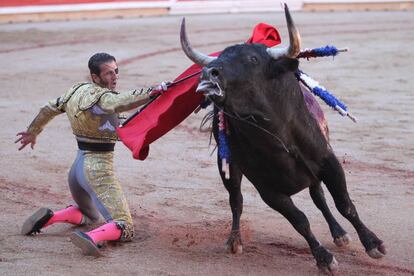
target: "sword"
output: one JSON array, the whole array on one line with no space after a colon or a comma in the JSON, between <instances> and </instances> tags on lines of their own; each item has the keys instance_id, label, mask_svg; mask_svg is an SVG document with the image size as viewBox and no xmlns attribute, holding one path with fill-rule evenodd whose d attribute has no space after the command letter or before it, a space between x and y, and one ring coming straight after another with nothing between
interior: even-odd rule
<instances>
[{"instance_id":1,"label":"sword","mask_svg":"<svg viewBox=\"0 0 414 276\"><path fill-rule=\"evenodd\" d=\"M119 125L119 127L123 127L134 118L139 114L153 102L163 93L159 94L153 98L148 102L141 108L136 111L128 117ZM167 82L166 85L167 89L182 82L195 76L201 73L201 70L198 71L193 73L187 76L175 81L171 82Z\"/></svg>"}]
</instances>

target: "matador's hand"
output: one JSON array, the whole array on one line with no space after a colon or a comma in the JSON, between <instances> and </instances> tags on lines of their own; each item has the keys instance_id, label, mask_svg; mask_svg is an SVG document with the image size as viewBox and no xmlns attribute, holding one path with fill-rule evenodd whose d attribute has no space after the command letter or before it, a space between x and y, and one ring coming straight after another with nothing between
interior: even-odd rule
<instances>
[{"instance_id":1,"label":"matador's hand","mask_svg":"<svg viewBox=\"0 0 414 276\"><path fill-rule=\"evenodd\" d=\"M33 134L25 131L26 132L20 132L15 136L21 136L14 142L16 143L20 142L20 143L22 146L18 149L19 151L21 150L29 144L30 144L32 149L34 149L34 145L36 144L36 135Z\"/></svg>"},{"instance_id":2,"label":"matador's hand","mask_svg":"<svg viewBox=\"0 0 414 276\"><path fill-rule=\"evenodd\" d=\"M158 96L169 89L167 88L172 84L169 82L160 82L162 83L154 87L153 88L149 94L150 98L153 98Z\"/></svg>"}]
</instances>

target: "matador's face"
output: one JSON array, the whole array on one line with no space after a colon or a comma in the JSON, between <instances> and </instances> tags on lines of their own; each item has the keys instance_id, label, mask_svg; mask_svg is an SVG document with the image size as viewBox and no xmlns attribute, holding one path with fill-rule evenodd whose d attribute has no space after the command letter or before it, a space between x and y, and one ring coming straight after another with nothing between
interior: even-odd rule
<instances>
[{"instance_id":1,"label":"matador's face","mask_svg":"<svg viewBox=\"0 0 414 276\"><path fill-rule=\"evenodd\" d=\"M107 88L111 90L115 90L116 88L118 77L118 67L116 62L115 61L111 61L111 62L104 63L100 65L100 72L99 76L94 74L92 76L95 83L102 87Z\"/></svg>"}]
</instances>

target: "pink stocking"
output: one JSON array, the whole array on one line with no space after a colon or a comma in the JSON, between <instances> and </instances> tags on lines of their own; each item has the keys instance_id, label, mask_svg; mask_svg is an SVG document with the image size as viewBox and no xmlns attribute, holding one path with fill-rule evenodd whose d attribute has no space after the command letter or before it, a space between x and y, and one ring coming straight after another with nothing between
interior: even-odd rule
<instances>
[{"instance_id":1,"label":"pink stocking","mask_svg":"<svg viewBox=\"0 0 414 276\"><path fill-rule=\"evenodd\" d=\"M96 244L101 241L108 241L117 240L121 237L122 231L114 222L110 222L103 225L95 229L85 233L86 234L92 239L95 244Z\"/></svg>"},{"instance_id":2,"label":"pink stocking","mask_svg":"<svg viewBox=\"0 0 414 276\"><path fill-rule=\"evenodd\" d=\"M53 224L56 223L69 223L77 225L81 224L83 216L82 212L76 207L74 206L70 206L66 208L55 212L54 212L52 217L49 220L43 227L43 228Z\"/></svg>"}]
</instances>

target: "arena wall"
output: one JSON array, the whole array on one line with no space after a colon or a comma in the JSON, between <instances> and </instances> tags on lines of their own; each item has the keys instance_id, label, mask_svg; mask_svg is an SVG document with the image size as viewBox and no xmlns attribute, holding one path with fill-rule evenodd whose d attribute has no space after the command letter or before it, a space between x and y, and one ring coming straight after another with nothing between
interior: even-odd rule
<instances>
[{"instance_id":1,"label":"arena wall","mask_svg":"<svg viewBox=\"0 0 414 276\"><path fill-rule=\"evenodd\" d=\"M42 21L69 20L111 18L121 18L147 16L176 15L183 14L218 13L261 12L268 12L281 11L282 9L279 1L275 0L154 0L150 1L146 0L124 0L120 1L114 0L2 0L0 3L0 23ZM389 0L385 1L371 0L357 0L353 1L345 0L307 0L305 1L293 0L287 2L291 10L325 11L340 10L397 10L414 9L414 1L405 1Z\"/></svg>"}]
</instances>

